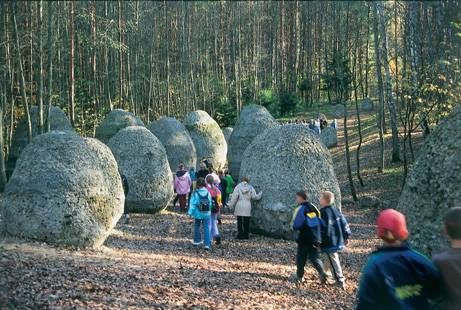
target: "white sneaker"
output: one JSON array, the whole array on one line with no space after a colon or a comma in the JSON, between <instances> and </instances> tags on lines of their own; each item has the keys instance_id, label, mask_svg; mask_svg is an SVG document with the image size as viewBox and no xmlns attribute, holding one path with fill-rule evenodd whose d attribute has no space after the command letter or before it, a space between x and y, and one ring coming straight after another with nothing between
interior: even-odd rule
<instances>
[{"instance_id":1,"label":"white sneaker","mask_svg":"<svg viewBox=\"0 0 461 310\"><path fill-rule=\"evenodd\" d=\"M205 246L204 249L208 251L212 249L211 248L210 246Z\"/></svg>"},{"instance_id":2,"label":"white sneaker","mask_svg":"<svg viewBox=\"0 0 461 310\"><path fill-rule=\"evenodd\" d=\"M192 244L195 246L199 246L203 244L203 241L197 242L192 241Z\"/></svg>"}]
</instances>

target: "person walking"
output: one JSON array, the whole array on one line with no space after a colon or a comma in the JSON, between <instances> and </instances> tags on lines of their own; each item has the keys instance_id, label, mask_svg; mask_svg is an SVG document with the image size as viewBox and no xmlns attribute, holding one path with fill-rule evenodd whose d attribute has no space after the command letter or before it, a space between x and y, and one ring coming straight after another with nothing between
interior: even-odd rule
<instances>
[{"instance_id":1,"label":"person walking","mask_svg":"<svg viewBox=\"0 0 461 310\"><path fill-rule=\"evenodd\" d=\"M241 240L244 239L249 239L249 230L251 214L251 200L259 200L263 196L261 191L258 195L254 188L249 183L249 177L243 177L242 182L238 184L235 188L229 205L231 208L235 208L234 214L237 218L237 226L238 232L237 239Z\"/></svg>"},{"instance_id":2,"label":"person walking","mask_svg":"<svg viewBox=\"0 0 461 310\"><path fill-rule=\"evenodd\" d=\"M186 208L187 200L187 195L189 194L192 183L191 177L183 164L180 164L174 178L174 188L176 192L177 196L179 200L180 210L185 212Z\"/></svg>"},{"instance_id":3,"label":"person walking","mask_svg":"<svg viewBox=\"0 0 461 310\"><path fill-rule=\"evenodd\" d=\"M221 238L218 227L218 218L219 212L222 206L222 197L221 192L218 187L214 182L214 179L212 175L208 175L206 179L207 189L211 196L212 202L211 214L210 223L210 230L211 236L215 241L217 245L221 245Z\"/></svg>"},{"instance_id":4,"label":"person walking","mask_svg":"<svg viewBox=\"0 0 461 310\"><path fill-rule=\"evenodd\" d=\"M196 184L196 188L192 195L191 200L190 207L188 211L189 215L194 218L194 232L193 245L196 246L204 245L205 250L211 250L210 222L212 203L211 195L209 193L206 187L206 182L204 178L199 178ZM203 229L203 240L202 238L201 229Z\"/></svg>"},{"instance_id":5,"label":"person walking","mask_svg":"<svg viewBox=\"0 0 461 310\"><path fill-rule=\"evenodd\" d=\"M228 204L230 195L233 193L235 183L232 176L231 175L227 169L225 172L226 188L226 190L225 188L227 198L225 204L226 205Z\"/></svg>"}]
</instances>

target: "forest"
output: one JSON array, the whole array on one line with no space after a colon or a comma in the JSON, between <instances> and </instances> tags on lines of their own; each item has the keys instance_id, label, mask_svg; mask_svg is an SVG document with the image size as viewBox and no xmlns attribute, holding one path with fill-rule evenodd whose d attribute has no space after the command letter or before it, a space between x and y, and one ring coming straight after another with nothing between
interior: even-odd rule
<instances>
[{"instance_id":1,"label":"forest","mask_svg":"<svg viewBox=\"0 0 461 310\"><path fill-rule=\"evenodd\" d=\"M190 227L183 224L190 219L170 205L159 208L158 214L133 214L129 224L120 220L99 252L82 252L34 244L25 246L2 235L2 206L11 193L0 194L0 273L10 274L0 284L0 305L35 308L80 306L84 307L223 308L245 308L263 306L302 308L307 304L313 309L350 309L354 305L365 255L378 245L374 221L379 211L391 207L406 211L410 229L422 228L414 234L418 249L429 255L441 246L420 239L430 230L439 232L444 208L435 208L433 213L406 206L417 200L406 194L410 189L431 187L419 196L437 205L446 200L446 208L455 207L459 197L459 120L461 96L461 2L454 0L415 1L389 1L99 1L35 1L0 1L0 193L10 180L16 181L8 167L10 158L15 157L15 134L25 119L28 144L52 130L49 117L54 106L61 109L78 135L73 141L84 150L81 138L96 138L113 148L111 144L97 136L97 130L111 112L122 108L152 132L150 125L170 116L185 124L187 137L193 131L187 117L199 109L207 112L220 128L239 126L239 122L252 121L244 109L258 105L267 109L271 124L304 124L325 116L335 124L335 145L326 149L332 184L337 184L352 231L351 247L344 255L348 285L344 295L313 283L314 274L309 272L308 294L299 299L296 290L286 285L286 276L292 266L292 246L288 241L258 236L248 242L227 240L208 256L189 247ZM252 289L243 293L225 282L226 289L217 293L219 301L203 298L205 288L219 286L226 277L241 286L247 285ZM223 236L235 233L233 218L223 210ZM233 145L226 136L226 149L221 149L227 162ZM108 276L108 269L130 279L124 282ZM153 277L128 269L133 266L147 269ZM278 180L268 173L266 182L285 180L282 170ZM199 150L187 154L199 165ZM286 194L271 189L264 192L277 197ZM436 228L426 223L432 216L437 217ZM220 270L214 265L224 260L230 263ZM252 170L263 160L251 158ZM363 102L370 102L371 109L362 109ZM15 193L21 200L31 193ZM251 134L240 155L254 138ZM205 267L197 267L201 259L206 259ZM64 289L53 287L54 278ZM273 166L289 169L284 162ZM26 157L32 166L35 156ZM315 175L306 160L305 168ZM42 250L48 255L42 264ZM202 270L206 276L197 276L197 270ZM119 138L120 144L133 142ZM141 289L142 298L133 297ZM52 156L36 160L55 160ZM294 141L288 133L284 140ZM268 139L276 139L282 130ZM277 147L266 150L270 155Z\"/></svg>"}]
</instances>

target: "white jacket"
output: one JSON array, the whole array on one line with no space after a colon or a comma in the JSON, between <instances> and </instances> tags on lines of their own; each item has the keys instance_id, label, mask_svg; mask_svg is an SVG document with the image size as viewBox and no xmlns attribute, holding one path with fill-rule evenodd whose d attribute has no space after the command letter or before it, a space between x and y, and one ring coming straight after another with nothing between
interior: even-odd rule
<instances>
[{"instance_id":1,"label":"white jacket","mask_svg":"<svg viewBox=\"0 0 461 310\"><path fill-rule=\"evenodd\" d=\"M231 208L235 207L234 214L236 216L243 216L247 217L251 216L251 200L257 200L261 199L262 193L257 194L254 188L246 182L240 182L235 188L229 205Z\"/></svg>"}]
</instances>

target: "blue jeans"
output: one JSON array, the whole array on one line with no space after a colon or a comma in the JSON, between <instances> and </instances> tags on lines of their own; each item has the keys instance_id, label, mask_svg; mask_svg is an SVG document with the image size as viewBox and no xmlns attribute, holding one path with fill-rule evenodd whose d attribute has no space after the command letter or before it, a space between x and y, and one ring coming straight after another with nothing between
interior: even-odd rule
<instances>
[{"instance_id":1,"label":"blue jeans","mask_svg":"<svg viewBox=\"0 0 461 310\"><path fill-rule=\"evenodd\" d=\"M220 235L218 227L218 222L217 217L218 219L218 213L212 213L211 215L209 227L211 236L213 238L219 237Z\"/></svg>"},{"instance_id":2,"label":"blue jeans","mask_svg":"<svg viewBox=\"0 0 461 310\"><path fill-rule=\"evenodd\" d=\"M204 240L204 245L207 246L211 247L211 243L210 224L210 218L206 218L208 219L195 219L194 232L194 243L200 243L202 240L201 229L203 226L204 233L204 237L203 242Z\"/></svg>"}]
</instances>

